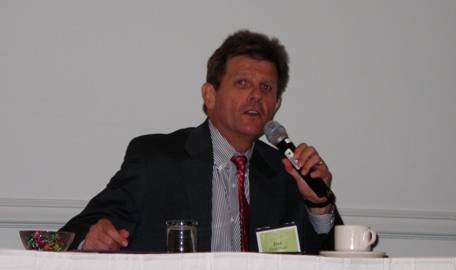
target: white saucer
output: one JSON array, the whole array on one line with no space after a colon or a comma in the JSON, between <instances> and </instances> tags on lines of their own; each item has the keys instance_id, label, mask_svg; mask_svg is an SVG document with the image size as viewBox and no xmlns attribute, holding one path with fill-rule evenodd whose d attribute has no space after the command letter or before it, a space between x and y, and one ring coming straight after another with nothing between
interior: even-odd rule
<instances>
[{"instance_id":1,"label":"white saucer","mask_svg":"<svg viewBox=\"0 0 456 270\"><path fill-rule=\"evenodd\" d=\"M322 256L331 257L340 257L359 258L378 258L385 257L385 252L377 251L320 251L320 255Z\"/></svg>"}]
</instances>

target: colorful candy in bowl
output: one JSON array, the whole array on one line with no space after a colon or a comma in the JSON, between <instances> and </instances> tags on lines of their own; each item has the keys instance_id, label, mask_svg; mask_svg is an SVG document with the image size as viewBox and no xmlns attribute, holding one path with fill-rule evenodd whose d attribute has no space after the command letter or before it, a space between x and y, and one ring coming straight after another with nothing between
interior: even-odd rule
<instances>
[{"instance_id":1,"label":"colorful candy in bowl","mask_svg":"<svg viewBox=\"0 0 456 270\"><path fill-rule=\"evenodd\" d=\"M66 251L69 247L75 236L75 234L71 232L55 231L28 230L27 230L25 231L21 231L19 232L21 240L25 248L29 250L52 251Z\"/></svg>"}]
</instances>

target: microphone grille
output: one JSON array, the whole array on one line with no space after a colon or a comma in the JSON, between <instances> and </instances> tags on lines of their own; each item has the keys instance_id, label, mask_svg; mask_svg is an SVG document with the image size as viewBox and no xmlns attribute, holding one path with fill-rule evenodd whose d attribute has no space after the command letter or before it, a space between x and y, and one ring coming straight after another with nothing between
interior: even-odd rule
<instances>
[{"instance_id":1,"label":"microphone grille","mask_svg":"<svg viewBox=\"0 0 456 270\"><path fill-rule=\"evenodd\" d=\"M268 122L267 122L264 127L264 132L267 139L271 144L276 145L280 142L286 138L288 138L288 135L284 127L279 123L276 121L272 120Z\"/></svg>"}]
</instances>

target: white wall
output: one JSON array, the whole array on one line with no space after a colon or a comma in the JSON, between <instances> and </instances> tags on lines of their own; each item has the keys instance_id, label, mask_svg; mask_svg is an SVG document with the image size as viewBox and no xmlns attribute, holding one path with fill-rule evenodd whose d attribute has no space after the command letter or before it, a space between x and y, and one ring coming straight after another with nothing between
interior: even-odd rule
<instances>
[{"instance_id":1,"label":"white wall","mask_svg":"<svg viewBox=\"0 0 456 270\"><path fill-rule=\"evenodd\" d=\"M0 1L0 225L1 247L20 247L16 233L21 228L57 228L84 206L87 200L100 191L119 167L128 141L135 136L146 133L167 132L202 122L200 87L204 81L206 59L227 35L242 27L276 36L287 46L291 60L291 78L278 119L284 124L295 141L304 141L315 145L332 169L334 176L333 188L338 196L338 205L347 223L369 223L382 235L377 249L394 256L456 256L456 218L455 173L456 99L456 2L450 0L354 1L95 1L24 1Z\"/></svg>"}]
</instances>

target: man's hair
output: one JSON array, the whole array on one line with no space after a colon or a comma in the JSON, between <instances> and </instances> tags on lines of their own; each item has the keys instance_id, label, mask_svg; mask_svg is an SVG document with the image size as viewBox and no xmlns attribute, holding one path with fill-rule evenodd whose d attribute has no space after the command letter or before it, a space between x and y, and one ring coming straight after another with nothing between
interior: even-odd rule
<instances>
[{"instance_id":1,"label":"man's hair","mask_svg":"<svg viewBox=\"0 0 456 270\"><path fill-rule=\"evenodd\" d=\"M278 76L278 87L277 98L280 98L285 90L289 79L288 55L284 47L277 38L270 38L264 34L252 32L247 30L240 30L227 37L219 48L214 51L207 64L207 70L206 81L214 86L215 90L219 87L226 68L226 64L229 59L235 56L239 56L243 55L251 57L255 59L266 60L272 62L276 68Z\"/></svg>"}]
</instances>

